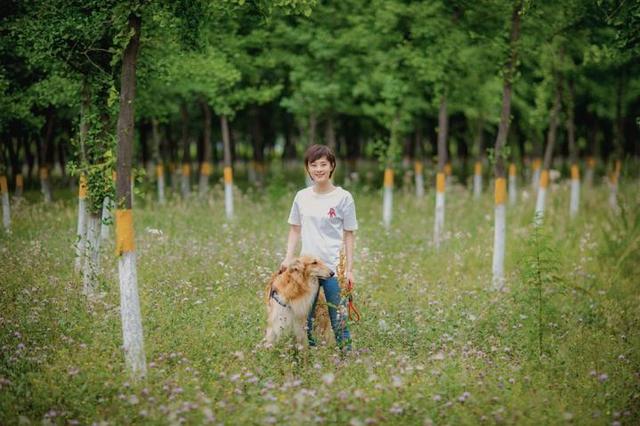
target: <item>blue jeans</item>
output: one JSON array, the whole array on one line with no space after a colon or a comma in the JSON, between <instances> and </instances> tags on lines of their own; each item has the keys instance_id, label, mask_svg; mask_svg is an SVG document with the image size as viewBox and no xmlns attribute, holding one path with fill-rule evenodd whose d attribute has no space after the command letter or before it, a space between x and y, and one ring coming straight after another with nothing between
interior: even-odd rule
<instances>
[{"instance_id":1,"label":"blue jeans","mask_svg":"<svg viewBox=\"0 0 640 426\"><path fill-rule=\"evenodd\" d=\"M338 309L343 303L341 299L341 290L336 276L325 279L319 279L319 286L324 292L325 298L327 302L329 315L331 324L336 340L338 347L342 348L351 349L351 338L347 323L346 315L338 315ZM316 342L312 334L317 299L318 295L316 293L307 322L307 333L310 346L316 346ZM342 310L346 313L346 308Z\"/></svg>"}]
</instances>

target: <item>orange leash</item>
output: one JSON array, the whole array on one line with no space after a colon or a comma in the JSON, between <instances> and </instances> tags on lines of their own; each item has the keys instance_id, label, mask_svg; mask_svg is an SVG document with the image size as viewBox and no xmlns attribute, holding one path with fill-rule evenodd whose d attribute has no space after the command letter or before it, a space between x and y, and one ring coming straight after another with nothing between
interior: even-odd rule
<instances>
[{"instance_id":1,"label":"orange leash","mask_svg":"<svg viewBox=\"0 0 640 426\"><path fill-rule=\"evenodd\" d=\"M347 285L348 307L348 317L350 321L358 322L361 318L361 314L355 305L353 301L353 284L351 280L349 280Z\"/></svg>"}]
</instances>

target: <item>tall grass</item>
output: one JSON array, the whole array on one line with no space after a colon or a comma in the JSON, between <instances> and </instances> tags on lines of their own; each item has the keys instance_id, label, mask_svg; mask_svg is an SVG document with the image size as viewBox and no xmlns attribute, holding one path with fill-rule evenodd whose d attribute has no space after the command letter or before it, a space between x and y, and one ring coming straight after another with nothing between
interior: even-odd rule
<instances>
[{"instance_id":1,"label":"tall grass","mask_svg":"<svg viewBox=\"0 0 640 426\"><path fill-rule=\"evenodd\" d=\"M262 287L285 253L288 210L300 177L284 176L263 191L246 190L236 196L236 220L226 222L221 186L215 186L207 201L172 199L164 208L152 202L152 196L136 200L135 226L148 377L140 383L128 382L121 346L117 270L111 241L104 244L99 296L91 301L83 298L81 280L73 272L76 208L72 195L61 191L52 207L29 201L15 207L12 234L0 234L0 423L111 424L474 424L480 423L551 424L572 421L578 424L637 424L640 419L638 378L640 363L638 281L640 262L638 251L639 194L630 187L620 188L625 207L617 217L608 212L606 187L585 191L583 209L574 222L568 219L568 188L563 185L552 189L542 229L533 228L533 196L508 212L506 269L508 286L504 292L491 291L492 200L489 193L476 203L469 192L454 186L448 194L445 242L437 253L431 245L433 197L416 200L409 189L397 191L393 224L387 232L381 224L381 193L364 180L352 188L356 201L360 227L356 245L356 302L363 314L363 321L351 325L355 351L346 357L328 344L297 357L287 341L271 352L260 347L265 325Z\"/></svg>"}]
</instances>

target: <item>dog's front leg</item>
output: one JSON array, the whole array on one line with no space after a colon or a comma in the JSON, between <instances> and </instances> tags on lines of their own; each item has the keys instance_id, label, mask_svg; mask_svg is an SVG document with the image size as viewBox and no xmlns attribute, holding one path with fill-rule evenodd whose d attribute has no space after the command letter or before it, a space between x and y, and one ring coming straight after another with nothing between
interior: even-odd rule
<instances>
[{"instance_id":1,"label":"dog's front leg","mask_svg":"<svg viewBox=\"0 0 640 426\"><path fill-rule=\"evenodd\" d=\"M306 349L308 345L308 340L306 330L306 317L304 319L296 321L294 329L295 337L297 346L302 349Z\"/></svg>"}]
</instances>

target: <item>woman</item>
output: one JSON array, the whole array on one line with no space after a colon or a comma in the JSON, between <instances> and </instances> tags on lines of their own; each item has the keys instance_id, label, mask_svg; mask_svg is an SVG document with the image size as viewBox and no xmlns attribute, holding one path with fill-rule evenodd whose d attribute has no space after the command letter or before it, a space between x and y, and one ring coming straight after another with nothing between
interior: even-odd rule
<instances>
[{"instance_id":1,"label":"woman","mask_svg":"<svg viewBox=\"0 0 640 426\"><path fill-rule=\"evenodd\" d=\"M341 187L334 186L331 179L336 167L336 157L328 146L314 144L307 149L304 159L305 168L314 184L296 193L288 220L290 227L285 259L281 265L281 270L285 269L293 260L298 241L302 239L301 255L310 255L320 258L335 274L337 267L343 242L345 249L345 278L353 284L353 252L355 237L354 232L357 228L355 205L352 195ZM341 304L340 287L336 276L326 279L320 279L319 283L327 301L331 324L338 346L351 349L351 337L345 321L338 318L338 308ZM310 346L316 346L312 334L317 295L307 321L307 330Z\"/></svg>"}]
</instances>

